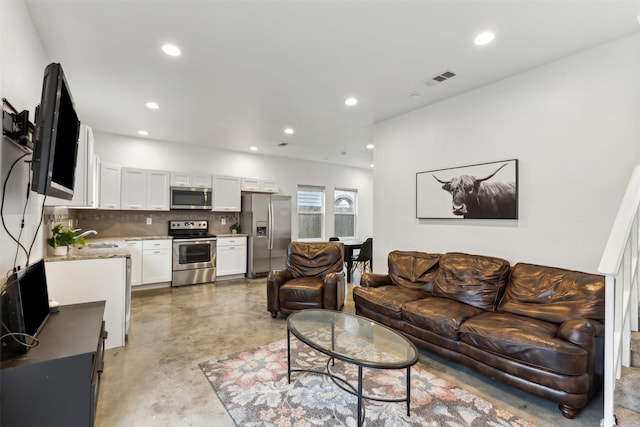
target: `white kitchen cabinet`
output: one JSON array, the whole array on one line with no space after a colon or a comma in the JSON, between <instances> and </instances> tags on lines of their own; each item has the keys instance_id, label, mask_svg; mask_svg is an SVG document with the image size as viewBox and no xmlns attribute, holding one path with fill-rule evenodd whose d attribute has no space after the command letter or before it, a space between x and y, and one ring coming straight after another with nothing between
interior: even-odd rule
<instances>
[{"instance_id":1,"label":"white kitchen cabinet","mask_svg":"<svg viewBox=\"0 0 640 427\"><path fill-rule=\"evenodd\" d=\"M158 239L154 240L142 240L143 247L142 266L142 284L148 284L162 282L170 282L172 271L172 239Z\"/></svg>"},{"instance_id":2,"label":"white kitchen cabinet","mask_svg":"<svg viewBox=\"0 0 640 427\"><path fill-rule=\"evenodd\" d=\"M143 266L142 263L143 255L142 240L137 240L135 241L126 241L126 245L128 250L130 254L131 262L131 273L130 271L131 286L137 286L142 284L142 270Z\"/></svg>"},{"instance_id":3,"label":"white kitchen cabinet","mask_svg":"<svg viewBox=\"0 0 640 427\"><path fill-rule=\"evenodd\" d=\"M170 207L170 172L153 170L147 170L147 189L146 210L159 210L168 211Z\"/></svg>"},{"instance_id":4,"label":"white kitchen cabinet","mask_svg":"<svg viewBox=\"0 0 640 427\"><path fill-rule=\"evenodd\" d=\"M169 210L169 173L164 171L128 168L122 168L121 185L121 209L128 210Z\"/></svg>"},{"instance_id":5,"label":"white kitchen cabinet","mask_svg":"<svg viewBox=\"0 0 640 427\"><path fill-rule=\"evenodd\" d=\"M249 178L242 178L242 186L241 190L249 192L259 192L274 193L278 192L277 184L275 181L259 179Z\"/></svg>"},{"instance_id":6,"label":"white kitchen cabinet","mask_svg":"<svg viewBox=\"0 0 640 427\"><path fill-rule=\"evenodd\" d=\"M171 187L192 187L192 174L184 172L171 172Z\"/></svg>"},{"instance_id":7,"label":"white kitchen cabinet","mask_svg":"<svg viewBox=\"0 0 640 427\"><path fill-rule=\"evenodd\" d=\"M96 185L97 177L98 173L97 168L97 159L94 153L94 139L91 127L84 124L80 126L77 157L75 173L75 180L72 200L66 200L53 197L47 197L44 205L51 206L64 206L76 208L95 208L97 196Z\"/></svg>"},{"instance_id":8,"label":"white kitchen cabinet","mask_svg":"<svg viewBox=\"0 0 640 427\"><path fill-rule=\"evenodd\" d=\"M171 172L171 186L176 187L187 187L208 188L212 188L212 176L209 174L204 174L185 172Z\"/></svg>"},{"instance_id":9,"label":"white kitchen cabinet","mask_svg":"<svg viewBox=\"0 0 640 427\"><path fill-rule=\"evenodd\" d=\"M193 174L192 177L192 181L193 187L202 188L212 188L212 177L211 175L203 174Z\"/></svg>"},{"instance_id":10,"label":"white kitchen cabinet","mask_svg":"<svg viewBox=\"0 0 640 427\"><path fill-rule=\"evenodd\" d=\"M121 166L104 162L100 162L99 177L99 181L98 185L99 191L99 198L98 207L101 209L120 209L121 197Z\"/></svg>"},{"instance_id":11,"label":"white kitchen cabinet","mask_svg":"<svg viewBox=\"0 0 640 427\"><path fill-rule=\"evenodd\" d=\"M232 212L240 212L241 208L241 178L237 177L215 176L213 179L213 211Z\"/></svg>"},{"instance_id":12,"label":"white kitchen cabinet","mask_svg":"<svg viewBox=\"0 0 640 427\"><path fill-rule=\"evenodd\" d=\"M73 304L97 301L106 301L104 316L108 337L105 344L107 349L125 345L125 331L127 310L126 303L127 288L126 283L126 257L57 261L45 263L49 299L53 299L63 305Z\"/></svg>"},{"instance_id":13,"label":"white kitchen cabinet","mask_svg":"<svg viewBox=\"0 0 640 427\"><path fill-rule=\"evenodd\" d=\"M246 273L247 261L247 238L243 236L237 237L217 237L217 255L216 276L224 280L224 276L237 275L243 275Z\"/></svg>"},{"instance_id":14,"label":"white kitchen cabinet","mask_svg":"<svg viewBox=\"0 0 640 427\"><path fill-rule=\"evenodd\" d=\"M121 168L121 209L128 210L142 210L146 209L147 191L147 170L128 168Z\"/></svg>"}]
</instances>

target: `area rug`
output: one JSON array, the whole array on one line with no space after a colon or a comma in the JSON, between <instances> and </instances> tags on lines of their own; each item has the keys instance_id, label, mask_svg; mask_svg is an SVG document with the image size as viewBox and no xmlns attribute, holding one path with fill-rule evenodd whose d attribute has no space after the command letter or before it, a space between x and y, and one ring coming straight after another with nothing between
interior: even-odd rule
<instances>
[{"instance_id":1,"label":"area rug","mask_svg":"<svg viewBox=\"0 0 640 427\"><path fill-rule=\"evenodd\" d=\"M317 426L357 426L357 397L337 387L329 377L314 373L293 372L290 385L287 380L287 354L286 339L259 348L200 363L200 367L237 426L247 427L260 426L268 427L283 426L306 427ZM430 373L418 363L411 368L411 414L407 416L405 403L362 400L365 407L365 426L404 426L457 427L466 426L535 427L534 425ZM405 370L380 370L364 368L363 394L375 397L394 398L404 398L406 389ZM292 369L310 369L322 371L326 368L327 357L291 337ZM337 360L331 371L349 380L353 385L357 384L357 367Z\"/></svg>"}]
</instances>

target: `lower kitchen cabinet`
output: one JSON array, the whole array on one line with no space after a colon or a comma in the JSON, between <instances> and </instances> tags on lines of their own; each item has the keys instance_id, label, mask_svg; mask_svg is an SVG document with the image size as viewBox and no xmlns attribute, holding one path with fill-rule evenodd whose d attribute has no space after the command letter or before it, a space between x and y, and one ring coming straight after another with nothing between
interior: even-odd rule
<instances>
[{"instance_id":1,"label":"lower kitchen cabinet","mask_svg":"<svg viewBox=\"0 0 640 427\"><path fill-rule=\"evenodd\" d=\"M243 236L238 237L217 237L217 259L216 274L218 278L223 279L227 276L236 275L243 275L246 273L247 253L247 238Z\"/></svg>"},{"instance_id":2,"label":"lower kitchen cabinet","mask_svg":"<svg viewBox=\"0 0 640 427\"><path fill-rule=\"evenodd\" d=\"M127 257L52 261L45 261L45 266L49 299L57 301L62 305L74 304L99 301L106 301L104 316L109 331L109 335L106 341L106 348L125 346L126 326L126 318L129 311L128 299L130 291L127 286L126 274L127 264Z\"/></svg>"},{"instance_id":3,"label":"lower kitchen cabinet","mask_svg":"<svg viewBox=\"0 0 640 427\"><path fill-rule=\"evenodd\" d=\"M4 427L41 426L68 426L89 427L94 425L100 378L104 365L103 356L105 329L103 314L105 310L105 301L98 302L61 306L59 312L51 313L38 336L39 345L22 354L4 354L0 363L0 382L2 389L0 396L0 424Z\"/></svg>"},{"instance_id":4,"label":"lower kitchen cabinet","mask_svg":"<svg viewBox=\"0 0 640 427\"><path fill-rule=\"evenodd\" d=\"M142 284L142 276L143 244L142 240L136 240L134 241L126 241L126 246L129 251L131 259L131 286L137 286Z\"/></svg>"},{"instance_id":5,"label":"lower kitchen cabinet","mask_svg":"<svg viewBox=\"0 0 640 427\"><path fill-rule=\"evenodd\" d=\"M172 274L172 239L158 239L154 240L142 240L143 249L142 260L142 284L148 284L162 282L170 282Z\"/></svg>"}]
</instances>

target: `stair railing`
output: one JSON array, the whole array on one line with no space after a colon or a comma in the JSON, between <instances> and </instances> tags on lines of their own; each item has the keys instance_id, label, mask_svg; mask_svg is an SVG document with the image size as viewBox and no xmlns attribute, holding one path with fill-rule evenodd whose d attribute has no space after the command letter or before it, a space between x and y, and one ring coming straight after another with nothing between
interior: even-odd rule
<instances>
[{"instance_id":1,"label":"stair railing","mask_svg":"<svg viewBox=\"0 0 640 427\"><path fill-rule=\"evenodd\" d=\"M598 268L599 272L605 276L605 315L604 380L604 412L601 426L606 427L617 425L614 413L615 405L615 391L616 381L620 378L622 367L630 367L631 359L631 331L638 331L638 308L639 296L638 289L639 279L638 270L640 231L639 223L640 189L640 164L634 169L623 198Z\"/></svg>"}]
</instances>

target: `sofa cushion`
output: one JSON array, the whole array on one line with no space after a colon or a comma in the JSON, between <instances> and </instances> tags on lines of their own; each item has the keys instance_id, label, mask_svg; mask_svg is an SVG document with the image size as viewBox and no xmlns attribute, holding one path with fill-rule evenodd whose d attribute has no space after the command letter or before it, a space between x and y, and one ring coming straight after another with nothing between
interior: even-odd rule
<instances>
[{"instance_id":1,"label":"sofa cushion","mask_svg":"<svg viewBox=\"0 0 640 427\"><path fill-rule=\"evenodd\" d=\"M448 298L486 310L494 311L507 284L510 270L509 262L500 258L460 253L446 253L440 258L438 271L432 292L434 296Z\"/></svg>"},{"instance_id":2,"label":"sofa cushion","mask_svg":"<svg viewBox=\"0 0 640 427\"><path fill-rule=\"evenodd\" d=\"M392 251L388 256L388 266L389 276L392 282L400 286L412 289L419 289L430 292L433 287L433 281L437 272L438 264L441 254L434 254L410 251Z\"/></svg>"},{"instance_id":3,"label":"sofa cushion","mask_svg":"<svg viewBox=\"0 0 640 427\"><path fill-rule=\"evenodd\" d=\"M280 305L285 308L296 309L315 307L322 307L322 299L323 279L315 277L302 277L289 280L279 288L279 295Z\"/></svg>"},{"instance_id":4,"label":"sofa cushion","mask_svg":"<svg viewBox=\"0 0 640 427\"><path fill-rule=\"evenodd\" d=\"M430 293L415 289L410 289L395 285L388 285L375 288L353 287L353 294L354 303L358 306L365 307L375 312L396 320L402 320L402 315L401 308L405 303L416 300L430 297Z\"/></svg>"},{"instance_id":5,"label":"sofa cushion","mask_svg":"<svg viewBox=\"0 0 640 427\"><path fill-rule=\"evenodd\" d=\"M559 326L554 323L528 317L502 312L485 312L464 322L460 328L460 340L472 346L494 354L539 368L566 375L580 375L586 373L589 360L589 356L587 351L571 343L555 336Z\"/></svg>"},{"instance_id":6,"label":"sofa cushion","mask_svg":"<svg viewBox=\"0 0 640 427\"><path fill-rule=\"evenodd\" d=\"M462 323L470 318L483 312L481 309L449 299L436 297L432 297L406 303L402 307L402 316L403 320L418 327L451 339L459 340L459 328Z\"/></svg>"},{"instance_id":7,"label":"sofa cushion","mask_svg":"<svg viewBox=\"0 0 640 427\"><path fill-rule=\"evenodd\" d=\"M581 317L604 321L604 276L590 274L557 268L523 263L518 263L513 267L509 283L498 309L507 312L535 318L556 323L560 323L570 318Z\"/></svg>"}]
</instances>

